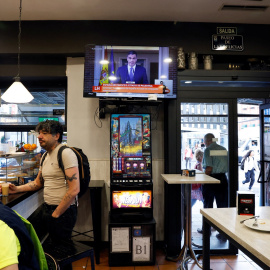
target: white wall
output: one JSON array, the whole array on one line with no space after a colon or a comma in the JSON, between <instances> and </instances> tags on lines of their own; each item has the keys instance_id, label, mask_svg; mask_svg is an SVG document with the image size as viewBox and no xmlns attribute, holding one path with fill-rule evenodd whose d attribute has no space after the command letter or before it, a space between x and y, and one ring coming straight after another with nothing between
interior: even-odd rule
<instances>
[{"instance_id":1,"label":"white wall","mask_svg":"<svg viewBox=\"0 0 270 270\"><path fill-rule=\"evenodd\" d=\"M105 186L102 193L102 241L108 241L108 215L110 206L109 202L110 164L110 149L109 145L110 139L110 134L109 115L104 119L99 120L95 115L97 109L99 104L97 98L83 98L84 58L67 58L67 65L68 91L67 100L67 137L68 145L75 146L82 148L85 153L89 158L91 170L91 179L100 180L105 180ZM164 240L164 183L160 176L164 171L164 156L163 107L158 108L154 106L151 108L152 122L152 144L153 166L154 198L154 217L157 223L157 229L156 240L160 241ZM79 231L87 231L91 225L90 200L87 195L82 198L85 201L80 203L81 206L79 210L78 221L75 228Z\"/></svg>"}]
</instances>

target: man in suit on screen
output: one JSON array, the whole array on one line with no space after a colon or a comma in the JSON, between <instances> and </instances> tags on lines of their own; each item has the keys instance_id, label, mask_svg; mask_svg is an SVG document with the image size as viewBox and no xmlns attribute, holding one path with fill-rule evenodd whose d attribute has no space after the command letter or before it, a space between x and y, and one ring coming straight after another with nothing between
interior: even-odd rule
<instances>
[{"instance_id":1,"label":"man in suit on screen","mask_svg":"<svg viewBox=\"0 0 270 270\"><path fill-rule=\"evenodd\" d=\"M145 68L141 66L136 64L137 60L137 52L135 51L129 51L127 57L128 64L124 66L118 68L116 75L117 79L116 83L120 83L124 84L128 83L143 84L148 84L147 73L146 75L146 70Z\"/></svg>"}]
</instances>

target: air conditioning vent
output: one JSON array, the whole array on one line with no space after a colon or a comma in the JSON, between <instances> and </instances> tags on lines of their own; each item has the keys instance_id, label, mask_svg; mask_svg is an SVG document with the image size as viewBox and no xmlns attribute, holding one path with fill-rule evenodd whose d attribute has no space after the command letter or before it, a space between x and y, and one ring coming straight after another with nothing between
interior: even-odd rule
<instances>
[{"instance_id":1,"label":"air conditioning vent","mask_svg":"<svg viewBox=\"0 0 270 270\"><path fill-rule=\"evenodd\" d=\"M267 6L255 6L239 5L223 5L221 9L222 10L233 10L250 11L264 11L269 7Z\"/></svg>"}]
</instances>

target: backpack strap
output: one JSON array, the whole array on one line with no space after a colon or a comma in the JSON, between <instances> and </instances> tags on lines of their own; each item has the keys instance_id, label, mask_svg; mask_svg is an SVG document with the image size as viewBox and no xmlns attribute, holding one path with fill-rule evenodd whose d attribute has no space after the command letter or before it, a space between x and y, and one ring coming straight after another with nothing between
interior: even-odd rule
<instances>
[{"instance_id":1,"label":"backpack strap","mask_svg":"<svg viewBox=\"0 0 270 270\"><path fill-rule=\"evenodd\" d=\"M64 145L60 147L58 151L57 158L59 166L63 172L65 176L65 171L63 162L62 157L62 153L64 149L68 148L68 147Z\"/></svg>"},{"instance_id":2,"label":"backpack strap","mask_svg":"<svg viewBox=\"0 0 270 270\"><path fill-rule=\"evenodd\" d=\"M63 172L65 177L65 171L63 162L62 157L62 153L64 149L69 148L68 146L63 145L63 147L62 145L58 151L57 157L59 166ZM75 199L75 203L78 207L78 199L76 195Z\"/></svg>"},{"instance_id":3,"label":"backpack strap","mask_svg":"<svg viewBox=\"0 0 270 270\"><path fill-rule=\"evenodd\" d=\"M48 152L47 151L42 155L41 160L40 166L41 168L43 164Z\"/></svg>"}]
</instances>

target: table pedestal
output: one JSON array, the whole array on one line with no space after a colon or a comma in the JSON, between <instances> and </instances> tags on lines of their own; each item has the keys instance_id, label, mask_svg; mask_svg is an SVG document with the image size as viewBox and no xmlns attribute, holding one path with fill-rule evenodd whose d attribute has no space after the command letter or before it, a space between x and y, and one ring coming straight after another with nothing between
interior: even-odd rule
<instances>
[{"instance_id":1,"label":"table pedestal","mask_svg":"<svg viewBox=\"0 0 270 270\"><path fill-rule=\"evenodd\" d=\"M198 262L198 260L194 251L193 251L191 238L192 234L191 219L192 221L191 210L191 184L184 184L183 187L184 187L185 197L185 212L184 210L185 218L185 225L184 240L184 244L179 255L176 259L168 257L167 259L169 260L176 261L181 260L181 263L179 268L177 269L181 269L181 270L186 268L185 265L191 259L193 259L200 268L202 269L202 265ZM189 250L189 254L188 256L188 252Z\"/></svg>"}]
</instances>

